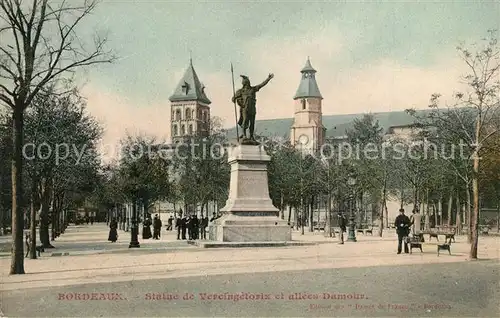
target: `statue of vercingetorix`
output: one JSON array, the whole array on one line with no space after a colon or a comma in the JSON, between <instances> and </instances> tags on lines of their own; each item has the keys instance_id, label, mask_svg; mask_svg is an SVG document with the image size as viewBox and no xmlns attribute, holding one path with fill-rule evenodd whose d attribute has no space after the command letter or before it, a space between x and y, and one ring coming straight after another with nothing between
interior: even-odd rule
<instances>
[{"instance_id":1,"label":"statue of vercingetorix","mask_svg":"<svg viewBox=\"0 0 500 318\"><path fill-rule=\"evenodd\" d=\"M273 74L269 74L268 78L260 84L255 86L251 86L250 81L248 77L244 75L240 75L242 78L242 83L243 87L236 92L232 99L233 104L235 100L240 107L240 118L237 124L243 128L243 134L239 138L243 140L255 142L254 134L256 111L256 93L270 81L274 76ZM250 134L248 140L246 133L248 128Z\"/></svg>"}]
</instances>

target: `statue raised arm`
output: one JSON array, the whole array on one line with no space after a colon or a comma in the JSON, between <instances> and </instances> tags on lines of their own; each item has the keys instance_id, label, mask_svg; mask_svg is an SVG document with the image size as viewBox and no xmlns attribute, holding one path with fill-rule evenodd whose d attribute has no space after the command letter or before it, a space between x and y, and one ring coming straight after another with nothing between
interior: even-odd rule
<instances>
[{"instance_id":1,"label":"statue raised arm","mask_svg":"<svg viewBox=\"0 0 500 318\"><path fill-rule=\"evenodd\" d=\"M269 83L269 82L274 76L273 74L269 74L268 78L260 84L255 86L251 86L249 78L245 75L241 75L242 79L242 88L238 90L235 94L232 99L233 103L235 100L240 107L240 118L237 124L243 128L243 134L240 138L244 144L244 142L251 143L255 143L254 133L256 112L256 93L263 87ZM250 130L250 134L249 139L247 139L246 132L247 128Z\"/></svg>"}]
</instances>

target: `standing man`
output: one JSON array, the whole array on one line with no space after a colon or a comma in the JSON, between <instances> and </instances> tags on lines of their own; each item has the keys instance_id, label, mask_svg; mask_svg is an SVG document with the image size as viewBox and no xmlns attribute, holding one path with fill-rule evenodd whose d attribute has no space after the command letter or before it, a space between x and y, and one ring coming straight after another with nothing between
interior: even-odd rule
<instances>
[{"instance_id":1,"label":"standing man","mask_svg":"<svg viewBox=\"0 0 500 318\"><path fill-rule=\"evenodd\" d=\"M182 240L186 240L186 231L188 224L188 219L185 215L181 220L181 228Z\"/></svg>"},{"instance_id":2,"label":"standing man","mask_svg":"<svg viewBox=\"0 0 500 318\"><path fill-rule=\"evenodd\" d=\"M181 238L181 234L183 226L182 224L183 220L182 218L182 214L180 211L176 219L175 226L177 230L177 240L180 240Z\"/></svg>"},{"instance_id":3,"label":"standing man","mask_svg":"<svg viewBox=\"0 0 500 318\"><path fill-rule=\"evenodd\" d=\"M172 231L173 221L174 220L172 216L171 215L168 219L167 223L167 227L166 230L168 231Z\"/></svg>"},{"instance_id":4,"label":"standing man","mask_svg":"<svg viewBox=\"0 0 500 318\"><path fill-rule=\"evenodd\" d=\"M404 251L405 253L409 253L408 245L406 241L404 241L404 238L408 236L410 232L410 228L411 222L409 218L404 214L404 209L399 209L400 215L397 216L395 220L395 224L396 230L398 237L398 250L397 254L401 254L403 240L404 242Z\"/></svg>"},{"instance_id":5,"label":"standing man","mask_svg":"<svg viewBox=\"0 0 500 318\"><path fill-rule=\"evenodd\" d=\"M194 214L191 220L192 235L191 233L191 235L193 240L197 240L199 237L199 220L197 216L197 214Z\"/></svg>"},{"instance_id":6,"label":"standing man","mask_svg":"<svg viewBox=\"0 0 500 318\"><path fill-rule=\"evenodd\" d=\"M157 213L154 218L153 226L154 230L154 239L159 240L160 238L161 233L161 229L162 223Z\"/></svg>"},{"instance_id":7,"label":"standing man","mask_svg":"<svg viewBox=\"0 0 500 318\"><path fill-rule=\"evenodd\" d=\"M340 236L340 240L339 244L344 244L344 232L346 232L347 219L344 213L340 213L338 216L339 218Z\"/></svg>"},{"instance_id":8,"label":"standing man","mask_svg":"<svg viewBox=\"0 0 500 318\"><path fill-rule=\"evenodd\" d=\"M242 83L243 87L236 92L232 99L232 103L236 102L240 107L240 118L237 124L242 127L243 131L243 135L238 138L243 139L247 138L246 132L249 128L250 136L249 140L255 141L254 136L254 131L256 112L256 93L270 81L274 76L273 74L269 74L268 78L263 82L255 86L251 86L250 81L248 77L244 75L240 75L242 78Z\"/></svg>"},{"instance_id":9,"label":"standing man","mask_svg":"<svg viewBox=\"0 0 500 318\"><path fill-rule=\"evenodd\" d=\"M209 221L208 216L203 216L201 220L201 239L207 240L206 239L206 229L208 226Z\"/></svg>"}]
</instances>

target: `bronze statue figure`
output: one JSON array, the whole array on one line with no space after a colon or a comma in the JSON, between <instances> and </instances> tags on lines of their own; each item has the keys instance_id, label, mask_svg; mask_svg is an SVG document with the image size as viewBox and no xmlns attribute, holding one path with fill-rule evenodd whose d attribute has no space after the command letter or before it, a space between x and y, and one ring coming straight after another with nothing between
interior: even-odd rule
<instances>
[{"instance_id":1,"label":"bronze statue figure","mask_svg":"<svg viewBox=\"0 0 500 318\"><path fill-rule=\"evenodd\" d=\"M243 134L239 137L243 142L247 141L255 142L254 134L256 111L256 93L270 81L274 76L273 74L269 74L268 78L260 84L255 86L251 86L250 81L248 77L244 75L240 75L242 78L242 83L243 87L236 92L232 99L233 104L235 100L240 107L240 118L238 124L243 130ZM247 137L246 132L249 128L249 140Z\"/></svg>"}]
</instances>

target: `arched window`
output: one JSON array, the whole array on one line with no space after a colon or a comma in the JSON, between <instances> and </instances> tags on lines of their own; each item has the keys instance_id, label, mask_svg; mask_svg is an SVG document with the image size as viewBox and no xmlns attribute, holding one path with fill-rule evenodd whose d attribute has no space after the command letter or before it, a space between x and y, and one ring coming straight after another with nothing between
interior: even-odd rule
<instances>
[{"instance_id":1,"label":"arched window","mask_svg":"<svg viewBox=\"0 0 500 318\"><path fill-rule=\"evenodd\" d=\"M177 136L178 134L178 129L177 125L173 125L173 136Z\"/></svg>"},{"instance_id":2,"label":"arched window","mask_svg":"<svg viewBox=\"0 0 500 318\"><path fill-rule=\"evenodd\" d=\"M181 128L181 134L184 135L186 134L185 125L182 125Z\"/></svg>"},{"instance_id":3,"label":"arched window","mask_svg":"<svg viewBox=\"0 0 500 318\"><path fill-rule=\"evenodd\" d=\"M185 117L187 120L191 119L191 111L189 108L185 110Z\"/></svg>"},{"instance_id":4,"label":"arched window","mask_svg":"<svg viewBox=\"0 0 500 318\"><path fill-rule=\"evenodd\" d=\"M202 111L200 110L198 110L198 119L200 119L201 121L202 117Z\"/></svg>"},{"instance_id":5,"label":"arched window","mask_svg":"<svg viewBox=\"0 0 500 318\"><path fill-rule=\"evenodd\" d=\"M175 119L176 121L180 121L181 119L181 112L178 108L176 111Z\"/></svg>"},{"instance_id":6,"label":"arched window","mask_svg":"<svg viewBox=\"0 0 500 318\"><path fill-rule=\"evenodd\" d=\"M302 109L305 110L306 108L306 100L304 99L301 100L302 105Z\"/></svg>"},{"instance_id":7,"label":"arched window","mask_svg":"<svg viewBox=\"0 0 500 318\"><path fill-rule=\"evenodd\" d=\"M191 123L189 126L188 132L189 130L189 135L192 135L193 133L193 126Z\"/></svg>"},{"instance_id":8,"label":"arched window","mask_svg":"<svg viewBox=\"0 0 500 318\"><path fill-rule=\"evenodd\" d=\"M203 121L207 121L207 112L203 112Z\"/></svg>"}]
</instances>

